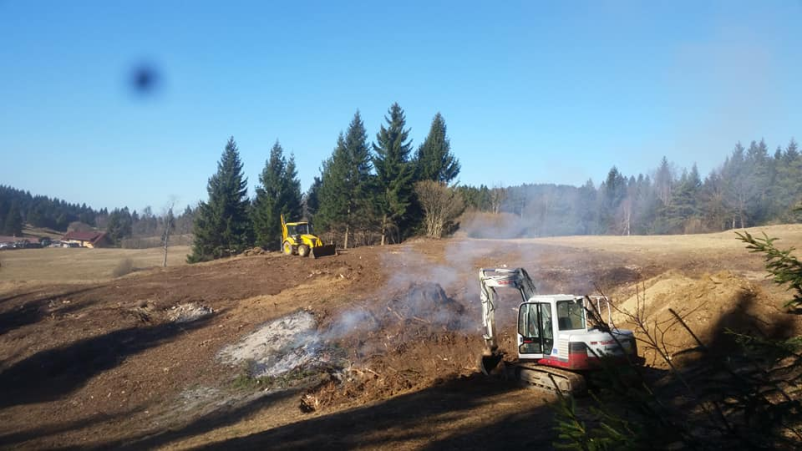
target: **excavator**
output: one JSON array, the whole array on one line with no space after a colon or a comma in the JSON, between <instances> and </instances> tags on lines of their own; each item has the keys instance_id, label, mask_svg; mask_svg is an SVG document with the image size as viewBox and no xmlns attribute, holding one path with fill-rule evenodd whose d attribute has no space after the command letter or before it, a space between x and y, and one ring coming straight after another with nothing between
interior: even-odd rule
<instances>
[{"instance_id":1,"label":"excavator","mask_svg":"<svg viewBox=\"0 0 802 451\"><path fill-rule=\"evenodd\" d=\"M291 255L296 254L302 257L310 256L314 258L336 254L336 249L334 244L324 245L322 240L312 232L312 226L307 222L298 222L286 223L283 215L281 215L282 237L282 251L287 255Z\"/></svg>"},{"instance_id":2,"label":"excavator","mask_svg":"<svg viewBox=\"0 0 802 451\"><path fill-rule=\"evenodd\" d=\"M606 309L607 324L612 324L609 300L605 297L593 297L558 294L539 295L531 278L524 268L499 268L495 269L480 269L480 296L482 308L485 349L480 362L480 370L486 374L497 372L502 367L524 383L541 390L571 394L581 394L587 390L584 374L601 368L603 358L616 365L626 365L632 362L639 362L635 337L632 331L610 327L607 333L594 323L593 318L599 318ZM520 291L521 299L518 309L517 353L519 358L508 368L503 363L504 354L498 349L495 315L498 305L497 289L510 288ZM588 318L588 312L598 313Z\"/></svg>"}]
</instances>

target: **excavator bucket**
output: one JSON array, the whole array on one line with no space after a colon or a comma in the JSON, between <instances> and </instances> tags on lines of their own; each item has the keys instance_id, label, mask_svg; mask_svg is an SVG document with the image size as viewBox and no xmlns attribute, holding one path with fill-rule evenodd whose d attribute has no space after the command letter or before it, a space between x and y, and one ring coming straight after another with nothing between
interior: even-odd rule
<instances>
[{"instance_id":1,"label":"excavator bucket","mask_svg":"<svg viewBox=\"0 0 802 451\"><path fill-rule=\"evenodd\" d=\"M316 258L325 256L336 255L336 248L334 244L329 244L331 245L326 245L314 247L311 250L310 256L313 258Z\"/></svg>"},{"instance_id":2,"label":"excavator bucket","mask_svg":"<svg viewBox=\"0 0 802 451\"><path fill-rule=\"evenodd\" d=\"M486 375L490 375L496 373L497 369L500 365L503 360L503 354L499 353L487 355L482 355L479 362L479 368L482 373Z\"/></svg>"}]
</instances>

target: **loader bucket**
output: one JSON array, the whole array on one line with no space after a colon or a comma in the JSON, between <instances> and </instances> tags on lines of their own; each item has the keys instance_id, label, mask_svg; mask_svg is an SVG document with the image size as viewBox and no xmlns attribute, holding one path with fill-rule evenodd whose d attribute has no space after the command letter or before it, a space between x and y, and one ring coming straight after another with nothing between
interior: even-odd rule
<instances>
[{"instance_id":1,"label":"loader bucket","mask_svg":"<svg viewBox=\"0 0 802 451\"><path fill-rule=\"evenodd\" d=\"M329 245L325 245L312 248L310 256L313 258L316 258L325 256L336 255L336 248L334 244Z\"/></svg>"}]
</instances>

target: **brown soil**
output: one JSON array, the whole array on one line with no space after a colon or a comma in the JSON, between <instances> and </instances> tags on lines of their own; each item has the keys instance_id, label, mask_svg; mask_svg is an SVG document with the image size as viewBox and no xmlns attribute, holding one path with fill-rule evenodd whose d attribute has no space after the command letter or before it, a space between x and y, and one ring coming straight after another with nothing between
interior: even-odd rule
<instances>
[{"instance_id":1,"label":"brown soil","mask_svg":"<svg viewBox=\"0 0 802 451\"><path fill-rule=\"evenodd\" d=\"M736 346L734 338L725 331L775 339L786 338L802 334L802 322L782 310L782 294L773 286L759 284L739 276L730 271L721 271L714 274L705 273L696 278L687 277L674 271L669 271L654 278L621 290L622 294L628 291L634 291L633 295L622 302L617 303L613 318L618 326L635 330L642 339L641 352L650 365L665 368L668 362L658 354L658 349L671 360L681 362L698 357L699 341L715 353L724 356ZM654 339L653 343L647 343L647 333ZM638 327L638 317L643 325Z\"/></svg>"},{"instance_id":2,"label":"brown soil","mask_svg":"<svg viewBox=\"0 0 802 451\"><path fill-rule=\"evenodd\" d=\"M773 330L798 331L796 324L776 323L784 318L777 308L787 296L763 279L761 258L749 254L730 236L636 237L622 244L623 237L584 237L529 240L419 240L396 246L359 248L316 260L270 254L140 273L108 281L79 284L10 284L0 291L0 446L32 449L74 447L192 448L370 448L429 449L495 447L500 443L548 448L555 437L551 429L552 411L540 393L477 375L476 362L482 348L476 274L480 267L526 266L541 292L592 293L598 288L613 296L620 307L632 307L636 286L645 287L651 318L659 318L672 305L704 340L715 340L721 327L741 321L733 312L747 312L753 326L768 334ZM300 310L312 312L318 320L318 332L341 357L341 365L268 386L242 384L243 369L220 364L217 354L266 322ZM499 313L502 349L513 353L515 304ZM195 321L175 322L177 306L189 304L212 313ZM802 227L782 226L768 230L784 237L782 245L802 243ZM671 330L669 340L678 349L688 344L681 332ZM33 274L31 280L49 280Z\"/></svg>"}]
</instances>

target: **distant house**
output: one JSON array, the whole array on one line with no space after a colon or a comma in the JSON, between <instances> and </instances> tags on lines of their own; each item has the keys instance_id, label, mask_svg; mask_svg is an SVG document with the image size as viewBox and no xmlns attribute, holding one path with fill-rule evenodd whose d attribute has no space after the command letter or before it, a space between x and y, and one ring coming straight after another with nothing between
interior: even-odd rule
<instances>
[{"instance_id":1,"label":"distant house","mask_svg":"<svg viewBox=\"0 0 802 451\"><path fill-rule=\"evenodd\" d=\"M65 243L75 243L81 247L92 248L109 246L110 242L106 234L102 232L90 231L69 231L61 239L62 244Z\"/></svg>"}]
</instances>

